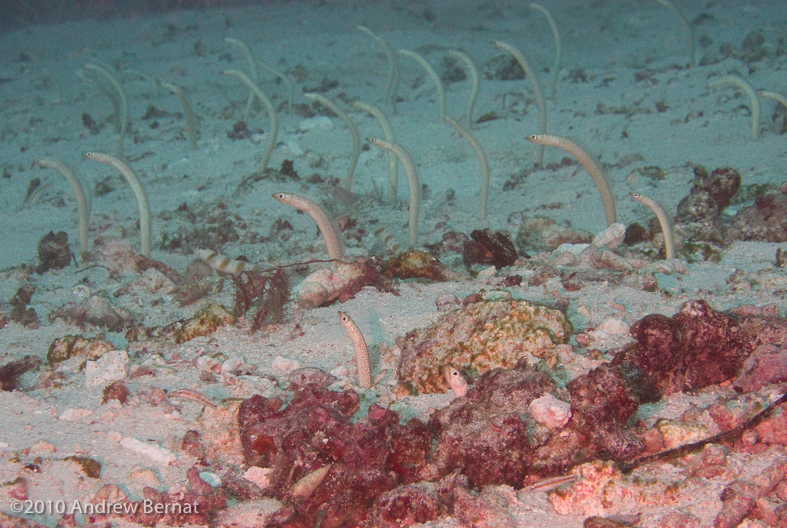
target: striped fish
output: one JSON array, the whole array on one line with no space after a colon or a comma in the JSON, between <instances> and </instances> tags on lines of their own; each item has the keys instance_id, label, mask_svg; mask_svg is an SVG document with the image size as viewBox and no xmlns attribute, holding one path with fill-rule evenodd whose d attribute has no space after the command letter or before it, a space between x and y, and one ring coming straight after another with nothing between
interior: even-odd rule
<instances>
[{"instance_id":1,"label":"striped fish","mask_svg":"<svg viewBox=\"0 0 787 528\"><path fill-rule=\"evenodd\" d=\"M196 252L197 256L215 270L221 273L238 274L242 272L246 266L245 262L231 259L212 250L208 249L201 245Z\"/></svg>"},{"instance_id":2,"label":"striped fish","mask_svg":"<svg viewBox=\"0 0 787 528\"><path fill-rule=\"evenodd\" d=\"M388 249L393 255L397 255L402 252L402 247L399 243L395 236L385 227L382 226L377 229L373 233Z\"/></svg>"}]
</instances>

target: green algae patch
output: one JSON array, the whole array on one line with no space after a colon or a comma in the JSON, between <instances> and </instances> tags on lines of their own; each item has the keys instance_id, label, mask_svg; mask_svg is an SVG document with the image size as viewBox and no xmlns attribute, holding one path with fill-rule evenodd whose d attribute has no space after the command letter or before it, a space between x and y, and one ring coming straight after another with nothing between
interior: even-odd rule
<instances>
[{"instance_id":1,"label":"green algae patch","mask_svg":"<svg viewBox=\"0 0 787 528\"><path fill-rule=\"evenodd\" d=\"M402 352L398 369L399 393L417 394L447 392L449 388L442 371L444 365L449 364L458 369L476 376L496 367L511 368L522 358L530 356L536 360L544 357L546 350L556 345L568 343L573 329L566 316L558 310L523 300L503 300L474 303L444 315L435 323L426 328L410 332L397 342Z\"/></svg>"}]
</instances>

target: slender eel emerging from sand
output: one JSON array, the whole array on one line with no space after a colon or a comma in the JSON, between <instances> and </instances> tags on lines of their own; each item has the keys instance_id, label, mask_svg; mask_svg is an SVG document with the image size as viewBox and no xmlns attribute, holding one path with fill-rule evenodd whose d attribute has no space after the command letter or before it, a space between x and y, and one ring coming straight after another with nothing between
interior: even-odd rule
<instances>
[{"instance_id":1,"label":"slender eel emerging from sand","mask_svg":"<svg viewBox=\"0 0 787 528\"><path fill-rule=\"evenodd\" d=\"M686 31L689 51L689 67L696 67L694 34L690 24L686 19L670 1L666 0L656 0L656 2L670 10L681 23Z\"/></svg>"},{"instance_id":2,"label":"slender eel emerging from sand","mask_svg":"<svg viewBox=\"0 0 787 528\"><path fill-rule=\"evenodd\" d=\"M459 371L450 365L444 365L443 370L444 376L454 394L457 398L466 396L469 389L468 383Z\"/></svg>"},{"instance_id":3,"label":"slender eel emerging from sand","mask_svg":"<svg viewBox=\"0 0 787 528\"><path fill-rule=\"evenodd\" d=\"M138 178L127 164L119 159L106 153L98 152L86 152L85 157L91 160L108 164L116 168L126 180L132 189L137 200L140 214L140 222L141 254L146 257L150 257L151 243L151 234L150 213L147 199L143 188Z\"/></svg>"},{"instance_id":4,"label":"slender eel emerging from sand","mask_svg":"<svg viewBox=\"0 0 787 528\"><path fill-rule=\"evenodd\" d=\"M470 57L464 53L456 50L447 50L447 56L457 58L465 63L471 76L472 86L465 117L465 125L468 130L472 130L473 122L473 110L480 91L480 78L478 71Z\"/></svg>"},{"instance_id":5,"label":"slender eel emerging from sand","mask_svg":"<svg viewBox=\"0 0 787 528\"><path fill-rule=\"evenodd\" d=\"M359 328L346 312L338 311L340 321L348 335L352 341L355 352L358 372L358 381L360 386L366 388L371 387L371 372L370 359L367 344Z\"/></svg>"},{"instance_id":6,"label":"slender eel emerging from sand","mask_svg":"<svg viewBox=\"0 0 787 528\"><path fill-rule=\"evenodd\" d=\"M269 161L275 146L278 129L278 121L277 112L271 100L259 87L256 83L243 72L236 70L224 70L222 74L234 76L243 82L260 99L267 110L270 122L270 129L266 135L267 139L266 150L261 162L260 169L261 172L265 170Z\"/></svg>"},{"instance_id":7,"label":"slender eel emerging from sand","mask_svg":"<svg viewBox=\"0 0 787 528\"><path fill-rule=\"evenodd\" d=\"M116 76L106 69L96 64L88 63L83 68L97 72L104 76L113 86L117 92L120 99L120 128L118 142L118 156L123 155L123 142L127 132L128 114L128 105L126 93Z\"/></svg>"},{"instance_id":8,"label":"slender eel emerging from sand","mask_svg":"<svg viewBox=\"0 0 787 528\"><path fill-rule=\"evenodd\" d=\"M486 220L488 208L488 201L490 180L490 176L488 159L480 144L470 131L469 129L465 129L449 116L446 114L445 119L470 145L474 150L478 157L481 168L481 179L482 181L480 195L481 199L480 212L480 216L482 220Z\"/></svg>"},{"instance_id":9,"label":"slender eel emerging from sand","mask_svg":"<svg viewBox=\"0 0 787 528\"><path fill-rule=\"evenodd\" d=\"M55 169L63 175L69 183L75 196L77 204L78 212L80 251L80 258L84 260L88 250L89 221L90 209L84 189L79 179L71 169L66 165L58 160L47 158L41 158L33 161L33 165L38 167Z\"/></svg>"},{"instance_id":10,"label":"slender eel emerging from sand","mask_svg":"<svg viewBox=\"0 0 787 528\"><path fill-rule=\"evenodd\" d=\"M529 64L525 56L520 50L509 44L498 41L492 41L493 46L506 51L511 54L520 65L525 72L525 77L529 81L536 98L536 102L539 110L539 131L541 135L546 135L547 129L547 108L546 101L536 74ZM543 162L544 152L543 146L538 149L537 162L539 165ZM539 142L535 144L541 145Z\"/></svg>"},{"instance_id":11,"label":"slender eel emerging from sand","mask_svg":"<svg viewBox=\"0 0 787 528\"><path fill-rule=\"evenodd\" d=\"M182 88L171 83L163 82L162 86L178 97L180 102L186 119L187 127L187 134L190 147L192 151L198 150L197 139L197 132L198 122L194 113L188 97Z\"/></svg>"},{"instance_id":12,"label":"slender eel emerging from sand","mask_svg":"<svg viewBox=\"0 0 787 528\"><path fill-rule=\"evenodd\" d=\"M351 134L353 144L353 148L347 175L345 179L345 187L347 191L351 191L355 170L361 151L362 146L360 137L357 128L348 115L333 102L320 94L314 93L304 93L303 97L311 100L315 100L330 110L345 123Z\"/></svg>"},{"instance_id":13,"label":"slender eel emerging from sand","mask_svg":"<svg viewBox=\"0 0 787 528\"><path fill-rule=\"evenodd\" d=\"M555 60L553 68L553 72L551 87L551 94L554 101L556 94L556 87L558 75L561 66L562 54L562 46L560 37L557 26L551 14L547 8L541 4L537 3L531 3L529 7L542 13L547 20L553 34L555 45Z\"/></svg>"},{"instance_id":14,"label":"slender eel emerging from sand","mask_svg":"<svg viewBox=\"0 0 787 528\"><path fill-rule=\"evenodd\" d=\"M630 193L631 198L645 205L654 212L660 224L664 236L666 256L667 259L673 259L675 256L675 250L674 235L672 230L671 223L664 210L657 202L646 196L644 196L638 193Z\"/></svg>"},{"instance_id":15,"label":"slender eel emerging from sand","mask_svg":"<svg viewBox=\"0 0 787 528\"><path fill-rule=\"evenodd\" d=\"M333 220L326 214L324 210L315 203L299 195L288 193L276 193L271 195L277 200L284 204L289 205L306 213L315 221L322 235L327 248L330 259L342 259L344 256L344 245L338 228Z\"/></svg>"},{"instance_id":16,"label":"slender eel emerging from sand","mask_svg":"<svg viewBox=\"0 0 787 528\"><path fill-rule=\"evenodd\" d=\"M446 114L446 104L444 87L439 76L431 65L427 62L423 56L411 50L403 49L397 49L396 52L401 55L414 59L426 72L433 82L437 94L438 102L438 109L439 119L442 123Z\"/></svg>"},{"instance_id":17,"label":"slender eel emerging from sand","mask_svg":"<svg viewBox=\"0 0 787 528\"><path fill-rule=\"evenodd\" d=\"M727 85L732 85L745 93L749 99L750 103L751 117L751 136L753 140L757 139L759 135L759 126L761 110L758 96L750 84L741 78L733 75L729 75L708 83L707 88L711 90Z\"/></svg>"},{"instance_id":18,"label":"slender eel emerging from sand","mask_svg":"<svg viewBox=\"0 0 787 528\"><path fill-rule=\"evenodd\" d=\"M415 247L417 243L418 219L420 208L420 196L421 190L417 172L411 157L407 153L400 145L377 138L367 138L367 141L374 146L380 148L393 152L402 164L405 170L408 180L410 196L409 217L409 242L411 246Z\"/></svg>"},{"instance_id":19,"label":"slender eel emerging from sand","mask_svg":"<svg viewBox=\"0 0 787 528\"><path fill-rule=\"evenodd\" d=\"M398 57L395 51L389 45L386 40L376 35L366 26L358 25L357 29L363 32L372 38L381 48L385 54L387 59L389 68L387 85L386 86L384 100L392 104L393 113L396 114L396 106L397 92L399 81L399 68Z\"/></svg>"},{"instance_id":20,"label":"slender eel emerging from sand","mask_svg":"<svg viewBox=\"0 0 787 528\"><path fill-rule=\"evenodd\" d=\"M352 107L367 112L376 118L381 127L386 140L392 143L396 142L394 132L391 123L381 110L370 104L357 101L351 103ZM395 204L396 202L398 183L398 158L393 152L389 151L388 154L389 180L388 191L389 201Z\"/></svg>"},{"instance_id":21,"label":"slender eel emerging from sand","mask_svg":"<svg viewBox=\"0 0 787 528\"><path fill-rule=\"evenodd\" d=\"M605 177L599 166L595 163L591 157L575 143L569 139L558 136L543 134L534 134L527 137L529 142L539 145L554 146L562 149L571 155L583 166L593 179L601 196L604 206L607 224L608 227L617 222L615 203L612 194Z\"/></svg>"}]
</instances>

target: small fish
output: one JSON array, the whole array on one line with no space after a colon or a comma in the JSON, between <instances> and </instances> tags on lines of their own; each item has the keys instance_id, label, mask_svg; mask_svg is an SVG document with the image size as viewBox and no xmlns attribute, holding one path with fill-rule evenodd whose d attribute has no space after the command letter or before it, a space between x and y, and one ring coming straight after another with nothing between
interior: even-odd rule
<instances>
[{"instance_id":1,"label":"small fish","mask_svg":"<svg viewBox=\"0 0 787 528\"><path fill-rule=\"evenodd\" d=\"M169 396L193 401L216 409L218 406L201 392L191 389L177 389L170 392Z\"/></svg>"},{"instance_id":2,"label":"small fish","mask_svg":"<svg viewBox=\"0 0 787 528\"><path fill-rule=\"evenodd\" d=\"M402 251L402 247L399 243L394 235L386 227L380 227L374 231L374 235L384 244L393 255L399 255Z\"/></svg>"},{"instance_id":3,"label":"small fish","mask_svg":"<svg viewBox=\"0 0 787 528\"><path fill-rule=\"evenodd\" d=\"M565 484L573 482L577 479L574 475L563 475L565 476L560 476L543 479L523 488L523 491L535 491L546 492L554 490Z\"/></svg>"},{"instance_id":4,"label":"small fish","mask_svg":"<svg viewBox=\"0 0 787 528\"><path fill-rule=\"evenodd\" d=\"M464 397L467 393L469 389L469 385L459 370L455 369L450 365L445 365L443 368L444 377L457 398L460 397Z\"/></svg>"},{"instance_id":5,"label":"small fish","mask_svg":"<svg viewBox=\"0 0 787 528\"><path fill-rule=\"evenodd\" d=\"M196 252L197 256L212 268L221 273L238 274L242 272L245 269L246 263L238 260L234 260L202 246L200 246Z\"/></svg>"}]
</instances>

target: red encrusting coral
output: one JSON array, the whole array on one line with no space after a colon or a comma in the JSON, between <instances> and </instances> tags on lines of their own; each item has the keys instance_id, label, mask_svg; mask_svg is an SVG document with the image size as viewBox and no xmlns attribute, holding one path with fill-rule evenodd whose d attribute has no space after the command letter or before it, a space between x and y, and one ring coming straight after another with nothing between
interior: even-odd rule
<instances>
[{"instance_id":1,"label":"red encrusting coral","mask_svg":"<svg viewBox=\"0 0 787 528\"><path fill-rule=\"evenodd\" d=\"M282 269L278 267L267 271L250 270L231 276L236 287L235 300L235 316L243 316L251 307L256 306L258 310L254 313L251 330L255 331L261 328L266 323L276 323L280 322L284 312L284 308L289 296L288 280Z\"/></svg>"},{"instance_id":2,"label":"red encrusting coral","mask_svg":"<svg viewBox=\"0 0 787 528\"><path fill-rule=\"evenodd\" d=\"M687 302L674 317L648 315L631 328L637 342L618 352L616 359L575 378L561 389L549 368L535 368L522 359L511 369L493 368L478 378L465 397L456 398L447 406L433 412L427 424L415 418L402 425L398 413L371 404L366 418L356 419L362 402L354 391L334 392L326 387L333 378L312 368L292 375L293 400L283 408L281 400L254 396L241 404L238 416L241 444L247 465L266 468L266 485L254 492L232 485L239 497L268 496L282 501L282 508L268 519L269 526L304 528L318 524L322 527L393 526L430 521L448 513L465 522L482 518L504 523L509 513L497 504L501 498L470 493L469 489L504 483L518 489L547 477L565 475L580 464L600 459L614 460L631 469L644 460L656 460L666 440L654 434L658 429L630 423L641 402L658 400L662 394L683 390L696 390L735 379L758 340L777 341L784 337L785 324L758 315L739 319L716 311L703 301ZM570 415L557 427L539 423L530 404L547 396L570 402ZM723 403L706 411L725 431L736 431L751 421L749 411L732 416ZM726 451L709 447L696 460L696 474L714 475L722 471ZM787 428L776 414L752 425L764 441L779 443Z\"/></svg>"},{"instance_id":3,"label":"red encrusting coral","mask_svg":"<svg viewBox=\"0 0 787 528\"><path fill-rule=\"evenodd\" d=\"M637 343L627 348L616 356L613 365L624 367L633 367L639 370L645 382L654 386L663 393L671 393L680 391L693 392L709 386L734 379L742 368L744 362L754 349L756 337L746 330L736 319L714 310L703 300L685 303L678 314L671 318L656 314L647 316L632 325L630 330Z\"/></svg>"}]
</instances>

